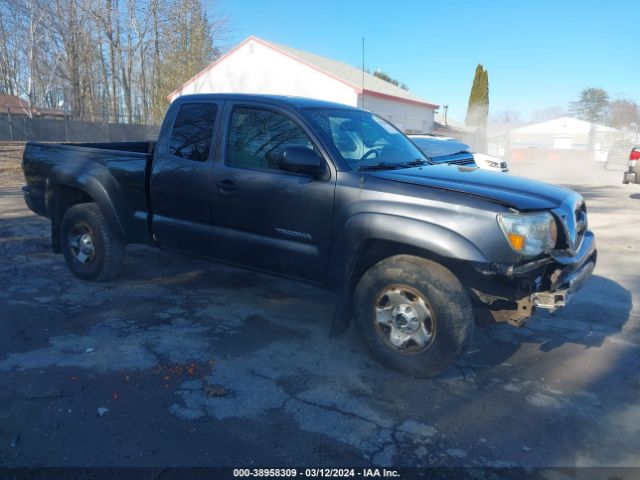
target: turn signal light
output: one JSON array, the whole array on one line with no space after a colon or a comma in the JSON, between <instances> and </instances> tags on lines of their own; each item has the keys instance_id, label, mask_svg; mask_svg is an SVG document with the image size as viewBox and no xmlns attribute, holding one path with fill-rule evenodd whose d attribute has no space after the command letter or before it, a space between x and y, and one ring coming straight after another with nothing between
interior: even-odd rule
<instances>
[{"instance_id":1,"label":"turn signal light","mask_svg":"<svg viewBox=\"0 0 640 480\"><path fill-rule=\"evenodd\" d=\"M511 232L507 234L512 247L515 249L513 250L521 251L524 249L525 241L525 237L521 235L514 233Z\"/></svg>"}]
</instances>

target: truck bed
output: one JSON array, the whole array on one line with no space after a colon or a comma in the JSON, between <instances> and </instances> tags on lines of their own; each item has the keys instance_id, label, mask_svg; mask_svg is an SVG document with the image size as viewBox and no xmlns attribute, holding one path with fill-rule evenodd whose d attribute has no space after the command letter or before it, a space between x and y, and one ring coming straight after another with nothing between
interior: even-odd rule
<instances>
[{"instance_id":1,"label":"truck bed","mask_svg":"<svg viewBox=\"0 0 640 480\"><path fill-rule=\"evenodd\" d=\"M48 207L46 203L48 183L53 179L64 177L81 178L83 175L101 177L101 181L118 183L116 191L122 192L122 200L131 214L131 218L137 218L136 224L146 222L147 200L145 186L148 180L148 173L153 157L155 142L87 143L53 143L27 142L23 157L23 167L30 199L34 211L48 217Z\"/></svg>"},{"instance_id":2,"label":"truck bed","mask_svg":"<svg viewBox=\"0 0 640 480\"><path fill-rule=\"evenodd\" d=\"M145 141L143 142L123 142L101 143L67 143L55 144L60 145L75 147L91 148L96 149L124 152L153 154L156 142L151 142Z\"/></svg>"}]
</instances>

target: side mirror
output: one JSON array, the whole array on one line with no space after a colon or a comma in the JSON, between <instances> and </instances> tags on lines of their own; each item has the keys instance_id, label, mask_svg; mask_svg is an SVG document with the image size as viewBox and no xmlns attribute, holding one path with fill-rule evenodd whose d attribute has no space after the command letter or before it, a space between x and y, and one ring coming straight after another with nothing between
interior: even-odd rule
<instances>
[{"instance_id":1,"label":"side mirror","mask_svg":"<svg viewBox=\"0 0 640 480\"><path fill-rule=\"evenodd\" d=\"M324 160L314 151L305 147L292 146L285 149L280 160L279 165L282 170L309 175L316 178L323 177L326 171L326 166Z\"/></svg>"}]
</instances>

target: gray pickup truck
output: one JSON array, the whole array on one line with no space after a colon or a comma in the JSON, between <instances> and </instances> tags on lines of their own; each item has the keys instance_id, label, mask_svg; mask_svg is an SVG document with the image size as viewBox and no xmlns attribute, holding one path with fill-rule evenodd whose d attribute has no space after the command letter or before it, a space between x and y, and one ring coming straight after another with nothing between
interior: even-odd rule
<instances>
[{"instance_id":1,"label":"gray pickup truck","mask_svg":"<svg viewBox=\"0 0 640 480\"><path fill-rule=\"evenodd\" d=\"M411 375L428 376L440 373L462 355L469 344L478 314L520 327L538 308L562 308L592 272L596 261L594 234L587 229L586 205L579 194L561 187L462 166L432 165L411 141L385 120L362 110L316 100L270 96L218 94L182 96L170 105L157 142L114 144L27 144L24 155L25 201L34 212L50 218L53 252L62 253L71 271L82 279L98 281L115 277L122 268L126 244L139 243L312 282L336 292L339 297L331 327L332 336L347 330L351 317L373 354L386 366Z\"/></svg>"}]
</instances>

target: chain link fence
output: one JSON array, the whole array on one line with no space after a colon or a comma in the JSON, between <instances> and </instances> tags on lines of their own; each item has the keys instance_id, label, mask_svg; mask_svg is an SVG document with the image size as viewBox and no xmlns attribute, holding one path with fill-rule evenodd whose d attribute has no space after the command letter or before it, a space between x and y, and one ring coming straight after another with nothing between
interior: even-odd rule
<instances>
[{"instance_id":1,"label":"chain link fence","mask_svg":"<svg viewBox=\"0 0 640 480\"><path fill-rule=\"evenodd\" d=\"M616 129L605 127L593 127L589 130L565 132L561 128L544 130L540 128L524 131L529 125L514 127L507 125L494 126L492 131L488 138L488 153L512 161L535 161L542 159L562 161L567 160L585 160L592 161L608 170L626 170L630 153L633 147L640 144L640 128L634 124L622 129Z\"/></svg>"},{"instance_id":2,"label":"chain link fence","mask_svg":"<svg viewBox=\"0 0 640 480\"><path fill-rule=\"evenodd\" d=\"M596 152L603 152L601 160L605 162L604 164L606 169L615 170L626 170L628 163L630 153L633 147L639 144L640 140L640 132L637 127L631 127L611 132L594 132L591 139L591 148Z\"/></svg>"},{"instance_id":3,"label":"chain link fence","mask_svg":"<svg viewBox=\"0 0 640 480\"><path fill-rule=\"evenodd\" d=\"M106 121L88 121L74 120L68 116L53 118L43 118L12 114L8 113L0 113L0 141L24 142L29 141L58 142L109 142L148 141L156 139L160 128L158 125L149 125L130 123L117 123Z\"/></svg>"}]
</instances>

